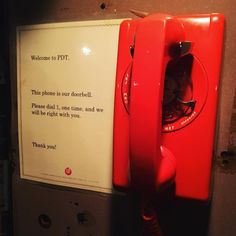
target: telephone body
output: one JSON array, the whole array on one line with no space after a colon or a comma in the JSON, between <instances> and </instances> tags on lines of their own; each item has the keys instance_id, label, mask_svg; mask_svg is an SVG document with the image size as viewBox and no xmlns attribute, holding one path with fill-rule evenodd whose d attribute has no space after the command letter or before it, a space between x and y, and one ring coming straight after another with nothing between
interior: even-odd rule
<instances>
[{"instance_id":1,"label":"telephone body","mask_svg":"<svg viewBox=\"0 0 236 236\"><path fill-rule=\"evenodd\" d=\"M219 88L219 81L224 25L224 15L216 13L209 14L178 16L172 16L165 14L154 14L141 19L127 20L121 23L119 37L115 94L113 156L113 185L122 188L131 188L139 192L156 192L173 183L175 187L175 194L179 197L201 200L208 200L210 193L210 188L212 157L217 107L217 96Z\"/></svg>"}]
</instances>

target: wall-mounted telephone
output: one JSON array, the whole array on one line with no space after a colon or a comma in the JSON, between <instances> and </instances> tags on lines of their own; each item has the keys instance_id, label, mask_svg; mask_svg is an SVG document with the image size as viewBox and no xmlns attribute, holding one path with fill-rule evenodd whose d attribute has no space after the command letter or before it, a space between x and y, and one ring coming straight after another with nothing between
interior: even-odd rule
<instances>
[{"instance_id":1,"label":"wall-mounted telephone","mask_svg":"<svg viewBox=\"0 0 236 236\"><path fill-rule=\"evenodd\" d=\"M114 124L113 181L115 186L125 188L130 187L139 192L154 192L159 190L170 183L174 182L176 196L201 200L209 199L211 172L211 165L214 136L216 112L224 25L224 19L223 14L213 14L182 16L172 16L164 14L156 14L140 19L124 21L120 27L116 82Z\"/></svg>"}]
</instances>

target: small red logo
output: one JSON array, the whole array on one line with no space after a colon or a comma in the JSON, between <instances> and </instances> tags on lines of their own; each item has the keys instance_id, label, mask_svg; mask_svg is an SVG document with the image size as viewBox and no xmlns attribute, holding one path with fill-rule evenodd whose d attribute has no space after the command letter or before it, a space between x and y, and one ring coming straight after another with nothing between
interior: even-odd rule
<instances>
[{"instance_id":1,"label":"small red logo","mask_svg":"<svg viewBox=\"0 0 236 236\"><path fill-rule=\"evenodd\" d=\"M71 175L72 173L72 172L71 168L67 167L66 169L65 167L65 174L67 175Z\"/></svg>"}]
</instances>

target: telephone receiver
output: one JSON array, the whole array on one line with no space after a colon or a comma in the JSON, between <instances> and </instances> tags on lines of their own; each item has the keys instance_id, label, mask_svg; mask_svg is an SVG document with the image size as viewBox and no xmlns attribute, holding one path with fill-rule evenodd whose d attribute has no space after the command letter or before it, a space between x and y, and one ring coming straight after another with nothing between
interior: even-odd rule
<instances>
[{"instance_id":1,"label":"telephone receiver","mask_svg":"<svg viewBox=\"0 0 236 236\"><path fill-rule=\"evenodd\" d=\"M207 122L215 123L217 99L217 92L212 90L218 85L222 44L223 38L224 19L222 14L211 14L188 16L172 16L165 14L159 14L149 15L141 19L126 20L121 23L119 36L114 111L113 166L113 185L119 188L129 188L140 193L154 193L175 182L176 187L176 195L186 197L206 200L209 196L209 187L211 171L211 155L214 137L214 127L211 123L207 128ZM206 129L209 133L205 141L200 138L201 129ZM203 177L197 178L195 173L203 171ZM210 145L206 147L205 142ZM203 153L199 154L201 148Z\"/></svg>"},{"instance_id":2,"label":"telephone receiver","mask_svg":"<svg viewBox=\"0 0 236 236\"><path fill-rule=\"evenodd\" d=\"M135 33L131 34L130 55L127 55L130 60L127 70L121 81L122 100L129 117L129 138L130 150L130 174L133 186L137 191L139 187L143 191L152 191L162 184L172 180L175 176L176 162L174 155L161 144L162 107L164 88L165 69L169 61L173 58L177 59L185 53L183 49L191 43L183 42L184 38L183 26L176 19L163 15L159 14L154 16L147 17L139 21ZM126 28L130 28L130 21L123 22L122 28L126 23Z\"/></svg>"}]
</instances>

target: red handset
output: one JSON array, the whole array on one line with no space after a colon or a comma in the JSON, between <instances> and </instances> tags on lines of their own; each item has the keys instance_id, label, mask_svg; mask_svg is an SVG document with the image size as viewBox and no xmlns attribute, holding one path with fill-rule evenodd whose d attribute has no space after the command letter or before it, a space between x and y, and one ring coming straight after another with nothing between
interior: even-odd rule
<instances>
[{"instance_id":1,"label":"red handset","mask_svg":"<svg viewBox=\"0 0 236 236\"><path fill-rule=\"evenodd\" d=\"M160 13L158 16L150 17L137 21L127 21L123 22L120 32L120 41L117 69L117 77L115 106L114 147L114 184L120 186L128 186L130 181L128 172L130 172L132 185L136 190L145 191L154 190L159 185L174 178L175 172L175 157L165 147L161 147L161 142L162 102L165 72L165 68L170 58L169 49L174 43L184 40L183 28L180 22L172 17Z\"/></svg>"},{"instance_id":2,"label":"red handset","mask_svg":"<svg viewBox=\"0 0 236 236\"><path fill-rule=\"evenodd\" d=\"M130 92L129 136L130 148L130 170L132 186L137 190L146 192L149 191L153 192L157 189L159 185L174 178L175 172L175 159L173 155L170 151L165 151L161 148L162 144L161 136L162 124L162 106L164 89L165 69L170 58L169 51L170 47L177 42L184 40L184 34L182 25L178 20L170 16L161 14L147 17L140 21L135 34L135 44Z\"/></svg>"}]
</instances>

